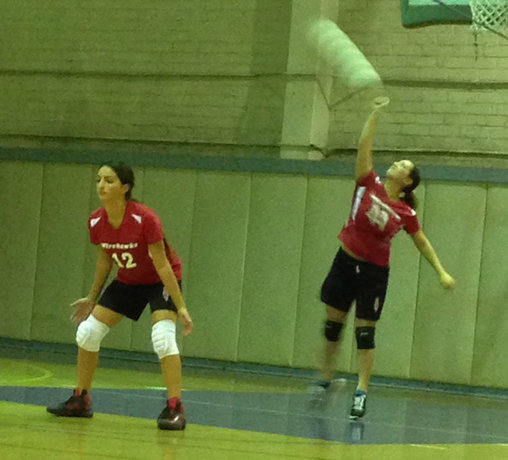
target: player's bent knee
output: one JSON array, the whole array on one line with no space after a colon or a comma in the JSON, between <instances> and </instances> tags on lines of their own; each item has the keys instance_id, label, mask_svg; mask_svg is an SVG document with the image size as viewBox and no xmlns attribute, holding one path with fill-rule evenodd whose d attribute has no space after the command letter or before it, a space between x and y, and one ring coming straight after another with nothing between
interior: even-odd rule
<instances>
[{"instance_id":1,"label":"player's bent knee","mask_svg":"<svg viewBox=\"0 0 508 460\"><path fill-rule=\"evenodd\" d=\"M335 342L339 341L343 327L344 324L340 322L336 322L329 320L328 319L325 323L324 334L325 337L328 341Z\"/></svg>"},{"instance_id":2,"label":"player's bent knee","mask_svg":"<svg viewBox=\"0 0 508 460\"><path fill-rule=\"evenodd\" d=\"M111 328L103 323L97 320L94 316L90 315L87 319L79 324L76 334L76 341L78 346L89 352L98 352L102 341Z\"/></svg>"},{"instance_id":3,"label":"player's bent knee","mask_svg":"<svg viewBox=\"0 0 508 460\"><path fill-rule=\"evenodd\" d=\"M162 320L155 323L152 328L152 341L154 350L160 359L165 357L179 354L179 350L176 341L176 325L174 321L168 320Z\"/></svg>"},{"instance_id":4,"label":"player's bent knee","mask_svg":"<svg viewBox=\"0 0 508 460\"><path fill-rule=\"evenodd\" d=\"M357 344L357 347L359 350L366 349L366 350L375 348L375 327L357 327L355 332Z\"/></svg>"}]
</instances>

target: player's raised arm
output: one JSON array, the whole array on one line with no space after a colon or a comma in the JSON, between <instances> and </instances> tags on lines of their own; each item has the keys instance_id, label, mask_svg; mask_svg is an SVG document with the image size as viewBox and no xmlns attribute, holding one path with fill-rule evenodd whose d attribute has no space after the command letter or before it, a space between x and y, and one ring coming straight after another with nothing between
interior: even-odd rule
<instances>
[{"instance_id":1,"label":"player's raised arm","mask_svg":"<svg viewBox=\"0 0 508 460\"><path fill-rule=\"evenodd\" d=\"M357 181L368 175L373 170L372 149L372 145L377 126L378 121L381 111L389 102L389 97L379 97L374 100L374 107L372 111L369 115L363 127L359 141L355 167L355 177Z\"/></svg>"}]
</instances>

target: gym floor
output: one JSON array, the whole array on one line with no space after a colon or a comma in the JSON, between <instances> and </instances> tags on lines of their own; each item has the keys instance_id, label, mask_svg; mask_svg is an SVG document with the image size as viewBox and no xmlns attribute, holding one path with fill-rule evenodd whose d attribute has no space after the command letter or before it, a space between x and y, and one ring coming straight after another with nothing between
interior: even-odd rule
<instances>
[{"instance_id":1,"label":"gym floor","mask_svg":"<svg viewBox=\"0 0 508 460\"><path fill-rule=\"evenodd\" d=\"M262 374L240 370L206 367L189 364L184 366L184 396L188 425L184 432L164 432L157 429L155 420L164 406L165 395L157 363L137 359L101 358L101 366L97 371L92 395L95 414L92 419L73 419L59 418L46 413L45 406L68 399L75 382L76 368L72 354L0 346L0 459L32 459L44 457L51 459L144 459L199 460L338 459L405 459L508 459L508 399L504 393L488 397L448 392L374 385L370 388L367 415L363 421L350 422L347 416L355 383L347 380L337 381L322 407L310 404L307 389L309 377Z\"/></svg>"}]
</instances>

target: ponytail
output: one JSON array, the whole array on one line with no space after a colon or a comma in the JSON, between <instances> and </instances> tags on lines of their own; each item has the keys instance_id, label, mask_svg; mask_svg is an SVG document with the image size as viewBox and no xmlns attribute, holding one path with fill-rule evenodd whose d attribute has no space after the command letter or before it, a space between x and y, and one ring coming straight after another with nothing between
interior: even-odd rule
<instances>
[{"instance_id":1,"label":"ponytail","mask_svg":"<svg viewBox=\"0 0 508 460\"><path fill-rule=\"evenodd\" d=\"M404 191L403 190L401 199L410 207L414 210L416 210L417 206L418 203L414 192L412 191Z\"/></svg>"},{"instance_id":2,"label":"ponytail","mask_svg":"<svg viewBox=\"0 0 508 460\"><path fill-rule=\"evenodd\" d=\"M408 176L412 179L412 183L403 189L401 199L409 206L414 210L417 208L417 200L414 191L418 186L420 182L420 173L417 167L415 165Z\"/></svg>"}]
</instances>

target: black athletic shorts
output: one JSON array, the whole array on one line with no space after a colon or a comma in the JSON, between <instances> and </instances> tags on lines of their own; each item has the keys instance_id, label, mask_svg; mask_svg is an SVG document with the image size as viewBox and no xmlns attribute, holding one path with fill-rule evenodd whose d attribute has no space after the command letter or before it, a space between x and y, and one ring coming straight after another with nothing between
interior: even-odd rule
<instances>
[{"instance_id":1,"label":"black athletic shorts","mask_svg":"<svg viewBox=\"0 0 508 460\"><path fill-rule=\"evenodd\" d=\"M379 319L382 311L388 286L389 268L358 260L352 257L340 248L334 260L331 268L321 288L321 301L330 306L347 313L351 308L352 304L356 300L356 318L374 321Z\"/></svg>"},{"instance_id":2,"label":"black athletic shorts","mask_svg":"<svg viewBox=\"0 0 508 460\"><path fill-rule=\"evenodd\" d=\"M158 310L169 310L177 312L177 309L168 293L165 291L162 283L143 285L130 285L122 283L114 279L102 294L98 302L99 305L121 314L135 321L139 319L147 304L150 304L151 312ZM181 288L180 280L179 284Z\"/></svg>"}]
</instances>

